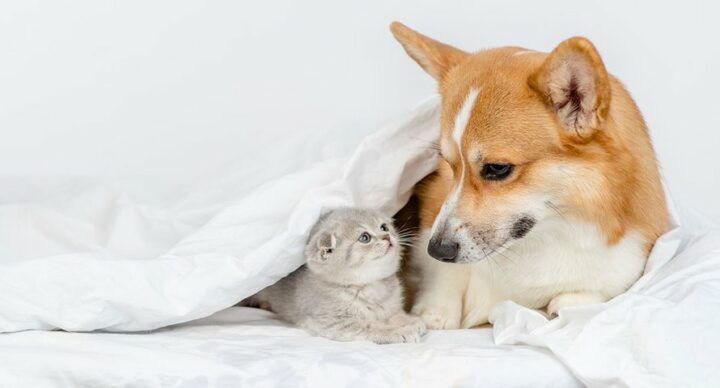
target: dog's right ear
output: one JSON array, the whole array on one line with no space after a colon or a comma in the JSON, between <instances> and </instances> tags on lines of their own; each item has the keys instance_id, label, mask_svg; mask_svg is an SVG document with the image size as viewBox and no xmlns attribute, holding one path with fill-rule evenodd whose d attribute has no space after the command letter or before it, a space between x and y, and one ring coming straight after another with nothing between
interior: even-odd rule
<instances>
[{"instance_id":1,"label":"dog's right ear","mask_svg":"<svg viewBox=\"0 0 720 388\"><path fill-rule=\"evenodd\" d=\"M417 32L398 22L393 22L390 26L391 31L395 37L401 44L409 56L413 59L429 74L439 82L449 70L469 54L463 51L432 39Z\"/></svg>"}]
</instances>

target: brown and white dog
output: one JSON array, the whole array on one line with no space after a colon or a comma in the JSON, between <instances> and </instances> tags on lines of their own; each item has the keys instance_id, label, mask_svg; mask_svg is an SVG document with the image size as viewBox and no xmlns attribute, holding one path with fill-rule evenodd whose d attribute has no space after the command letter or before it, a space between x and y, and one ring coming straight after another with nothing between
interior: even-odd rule
<instances>
[{"instance_id":1,"label":"brown and white dog","mask_svg":"<svg viewBox=\"0 0 720 388\"><path fill-rule=\"evenodd\" d=\"M487 323L490 309L498 301L511 300L531 308L546 308L550 315L567 306L603 302L625 291L642 274L651 247L668 226L668 213L648 130L635 103L619 81L608 74L592 42L579 36L560 43L550 54L513 47L505 47L469 53L428 38L395 21L390 29L409 55L438 82L442 100L440 150L442 158L436 172L418 184L420 233L409 263L421 273L412 308L432 328L467 328Z\"/></svg>"}]
</instances>

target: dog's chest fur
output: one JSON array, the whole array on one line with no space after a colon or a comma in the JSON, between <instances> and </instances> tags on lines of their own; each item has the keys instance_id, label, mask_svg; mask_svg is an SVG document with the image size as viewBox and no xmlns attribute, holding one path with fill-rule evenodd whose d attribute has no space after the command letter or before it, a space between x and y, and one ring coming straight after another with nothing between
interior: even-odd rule
<instances>
[{"instance_id":1,"label":"dog's chest fur","mask_svg":"<svg viewBox=\"0 0 720 388\"><path fill-rule=\"evenodd\" d=\"M474 264L452 264L440 263L422 251L429 239L430 230L424 231L413 255L421 271L435 271L441 267L452 270L456 284L466 284L462 298L462 327L470 327L486 323L490 309L499 301L510 300L530 308L543 308L554 297L565 292L599 292L609 298L626 290L642 273L647 259L640 234L630 231L616 244L609 246L597 227L579 220L558 217L546 220L529 234L507 250ZM432 286L421 282L420 288Z\"/></svg>"}]
</instances>

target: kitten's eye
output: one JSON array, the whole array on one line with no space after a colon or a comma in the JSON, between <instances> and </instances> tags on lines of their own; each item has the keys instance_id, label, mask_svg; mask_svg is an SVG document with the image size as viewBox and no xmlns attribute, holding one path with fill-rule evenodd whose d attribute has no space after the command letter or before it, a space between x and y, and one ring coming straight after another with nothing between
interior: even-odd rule
<instances>
[{"instance_id":1,"label":"kitten's eye","mask_svg":"<svg viewBox=\"0 0 720 388\"><path fill-rule=\"evenodd\" d=\"M496 181L503 180L507 178L511 175L515 165L510 164L492 163L487 163L489 164L484 164L480 173L481 177L486 180L491 180Z\"/></svg>"},{"instance_id":2,"label":"kitten's eye","mask_svg":"<svg viewBox=\"0 0 720 388\"><path fill-rule=\"evenodd\" d=\"M371 238L370 234L366 232L364 232L359 236L358 240L360 243L364 243L365 244L370 242Z\"/></svg>"},{"instance_id":3,"label":"kitten's eye","mask_svg":"<svg viewBox=\"0 0 720 388\"><path fill-rule=\"evenodd\" d=\"M389 230L389 229L387 225L388 224L383 223L380 227L381 231L388 232Z\"/></svg>"}]
</instances>

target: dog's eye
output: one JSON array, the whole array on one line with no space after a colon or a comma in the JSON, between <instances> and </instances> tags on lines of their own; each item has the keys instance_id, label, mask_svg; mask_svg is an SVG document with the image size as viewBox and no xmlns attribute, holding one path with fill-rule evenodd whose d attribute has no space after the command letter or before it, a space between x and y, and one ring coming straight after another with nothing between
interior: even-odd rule
<instances>
[{"instance_id":1,"label":"dog's eye","mask_svg":"<svg viewBox=\"0 0 720 388\"><path fill-rule=\"evenodd\" d=\"M358 240L360 243L364 243L365 244L370 242L371 238L371 237L368 232L364 232L359 236Z\"/></svg>"},{"instance_id":2,"label":"dog's eye","mask_svg":"<svg viewBox=\"0 0 720 388\"><path fill-rule=\"evenodd\" d=\"M490 180L503 180L510 176L515 166L511 164L489 163L483 165L482 169L480 174L483 179Z\"/></svg>"},{"instance_id":3,"label":"dog's eye","mask_svg":"<svg viewBox=\"0 0 720 388\"><path fill-rule=\"evenodd\" d=\"M381 231L385 232L389 231L389 229L387 225L388 224L383 223L380 227Z\"/></svg>"}]
</instances>

